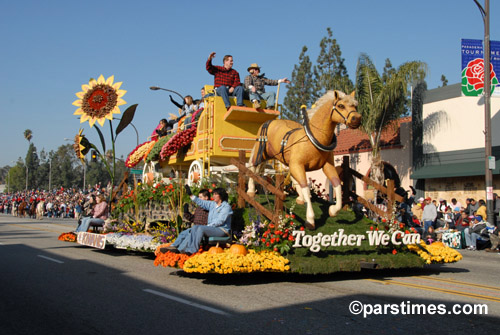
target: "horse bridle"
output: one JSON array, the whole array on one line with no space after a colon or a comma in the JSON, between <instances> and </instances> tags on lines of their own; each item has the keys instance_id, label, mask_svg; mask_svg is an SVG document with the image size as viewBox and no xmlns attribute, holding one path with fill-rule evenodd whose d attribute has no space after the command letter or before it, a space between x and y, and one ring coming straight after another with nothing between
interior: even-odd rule
<instances>
[{"instance_id":1,"label":"horse bridle","mask_svg":"<svg viewBox=\"0 0 500 335\"><path fill-rule=\"evenodd\" d=\"M352 112L353 113L356 111L350 111L346 118L337 108L338 99L333 106L331 111L330 120L332 117L335 110L343 119L346 124L347 124L349 118Z\"/></svg>"}]
</instances>

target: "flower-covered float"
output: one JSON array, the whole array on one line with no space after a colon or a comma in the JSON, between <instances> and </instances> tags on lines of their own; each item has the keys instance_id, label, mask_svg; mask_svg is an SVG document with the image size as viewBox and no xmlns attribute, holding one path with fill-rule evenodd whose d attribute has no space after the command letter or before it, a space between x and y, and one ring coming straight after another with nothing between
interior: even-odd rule
<instances>
[{"instance_id":1,"label":"flower-covered float","mask_svg":"<svg viewBox=\"0 0 500 335\"><path fill-rule=\"evenodd\" d=\"M122 193L120 199L114 199L111 217L98 233L90 232L75 234L68 233L60 236L61 240L99 247L110 246L116 248L150 253L155 255L154 265L180 268L187 273L216 274L263 272L288 272L308 274L329 273L344 271L359 271L363 268L375 268L379 269L421 267L427 264L457 262L462 256L456 251L441 244L423 245L417 233L394 218L375 222L366 218L359 218L352 210L343 210L335 217L323 217L322 212L330 205L325 196L325 189L311 181L310 190L314 200L313 207L315 217L320 218L313 229L306 229L306 209L287 199L279 221L270 222L250 207L235 209L237 192L232 184L205 179L192 189L194 194L202 187L211 189L217 186L227 189L234 212L232 224L233 235L231 243L218 246L202 245L199 251L191 255L175 253L166 249L189 225L183 218L182 212L185 204L193 206L183 190L185 182L182 178L176 179L164 179L146 183L138 183ZM117 136L132 120L135 107L127 109L115 131L112 126L113 114L120 113L118 106L125 103L122 98L126 91L120 90L121 83L114 83L114 76L105 79L101 75L98 80L91 80L77 95L79 99L73 103L79 107L74 115L81 116L80 123L88 121L91 128L96 122L103 127L105 119L109 120L112 144L112 164L114 164L114 144ZM135 167L142 161L148 162L167 159L191 143L196 134L196 126L143 143L133 150L127 158L126 166ZM75 153L79 159L83 159L89 148L97 150L96 146L88 141L81 130L75 138ZM113 179L113 169L104 156L105 146L101 131L95 126L103 146L102 154L98 152ZM273 203L273 198L265 194L257 197L261 203Z\"/></svg>"}]
</instances>

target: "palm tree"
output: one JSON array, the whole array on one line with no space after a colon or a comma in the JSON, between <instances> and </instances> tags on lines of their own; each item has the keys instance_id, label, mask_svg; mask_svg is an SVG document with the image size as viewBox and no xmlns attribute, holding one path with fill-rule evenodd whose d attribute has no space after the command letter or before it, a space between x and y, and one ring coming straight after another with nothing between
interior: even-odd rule
<instances>
[{"instance_id":1,"label":"palm tree","mask_svg":"<svg viewBox=\"0 0 500 335\"><path fill-rule=\"evenodd\" d=\"M371 178L381 184L383 183L383 168L380 153L380 140L382 131L408 111L407 105L409 93L409 85L424 79L426 71L426 64L421 62L415 61L404 63L397 69L394 70L387 59L382 77L377 71L373 63L367 54L362 54L358 60L356 72L356 90L358 102L358 111L362 116L362 124L361 129L368 134L372 149Z\"/></svg>"},{"instance_id":2,"label":"palm tree","mask_svg":"<svg viewBox=\"0 0 500 335\"><path fill-rule=\"evenodd\" d=\"M24 138L30 143L31 138L32 140L33 135L32 131L30 129L26 129L24 132Z\"/></svg>"}]
</instances>

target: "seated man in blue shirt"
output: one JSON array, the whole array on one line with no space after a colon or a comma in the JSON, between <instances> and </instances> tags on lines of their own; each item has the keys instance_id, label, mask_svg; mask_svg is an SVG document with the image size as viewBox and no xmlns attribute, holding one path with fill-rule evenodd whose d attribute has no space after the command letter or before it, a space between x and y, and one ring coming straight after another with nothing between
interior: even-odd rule
<instances>
[{"instance_id":1,"label":"seated man in blue shirt","mask_svg":"<svg viewBox=\"0 0 500 335\"><path fill-rule=\"evenodd\" d=\"M231 207L228 202L228 193L222 188L216 188L213 192L213 201L207 200L203 200L193 195L189 186L185 185L186 191L190 198L194 202L199 206L209 211L207 225L196 225L180 234L174 243L165 249L170 250L177 250L182 253L191 254L196 253L199 249L203 236L212 237L222 237L230 234L231 228L231 217L233 213Z\"/></svg>"}]
</instances>

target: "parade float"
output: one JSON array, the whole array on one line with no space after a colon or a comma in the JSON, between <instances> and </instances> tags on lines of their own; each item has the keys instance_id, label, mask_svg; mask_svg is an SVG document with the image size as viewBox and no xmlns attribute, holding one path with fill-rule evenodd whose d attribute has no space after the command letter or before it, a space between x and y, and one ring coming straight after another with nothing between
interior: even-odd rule
<instances>
[{"instance_id":1,"label":"parade float","mask_svg":"<svg viewBox=\"0 0 500 335\"><path fill-rule=\"evenodd\" d=\"M188 273L221 273L281 272L307 274L318 274L367 269L390 269L422 267L426 264L455 262L461 259L461 254L443 244L425 245L416 231L397 220L397 203L404 200L394 192L393 182L382 185L366 180L386 197L389 205L386 211L382 211L349 190L349 182L353 177L368 178L349 168L348 161L335 168L332 151L336 140L333 130L338 122L357 127L361 123L354 98L341 92L332 92L322 97L312 112L302 108L304 125L275 119L280 115L278 108L253 109L249 100L244 107L232 106L227 111L221 97L210 95L204 99L204 105L195 121L194 114L189 128L179 127L165 137L149 139L130 152L125 163L128 168L143 164L142 182L136 182L129 188L122 182L110 196L111 216L102 227L92 227L90 232L60 235L60 239L103 249L110 247L150 253L155 257L154 266L178 267ZM189 224L183 218L184 203L192 205L183 189L185 183L191 185L195 194L201 188L223 187L228 191L233 209L232 236L221 243L207 240L196 254L189 255L174 253L166 249ZM113 130L113 114L120 113L118 106L124 104L121 83L113 83L114 79L101 76L83 87L74 104L79 107L75 113L91 126L109 121L113 159L106 166L114 183L114 143L119 133L132 121L137 104L126 110L117 128ZM335 186L335 204L324 198L323 190L312 181L304 181L303 169L313 161L315 168L322 168ZM105 143L103 133L96 127L102 146L102 153L79 132L75 139L75 152L81 160L91 147L104 162ZM361 216L349 207L353 198L378 215L377 221ZM256 167L272 158L280 160L282 164L270 163L264 169ZM260 194L255 194L255 183L260 184ZM229 171L238 173L235 178L228 178ZM213 92L213 86L206 85L205 92ZM324 135L314 133L322 126ZM305 140L303 147L295 144Z\"/></svg>"}]
</instances>

